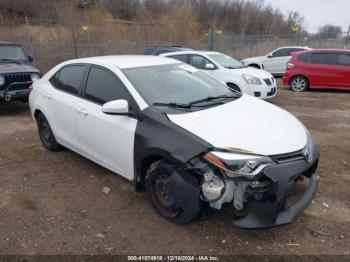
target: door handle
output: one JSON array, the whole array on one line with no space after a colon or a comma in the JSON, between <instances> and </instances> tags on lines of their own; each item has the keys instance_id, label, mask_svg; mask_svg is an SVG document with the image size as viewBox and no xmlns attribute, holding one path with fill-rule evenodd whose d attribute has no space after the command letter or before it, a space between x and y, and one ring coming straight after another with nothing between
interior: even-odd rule
<instances>
[{"instance_id":1,"label":"door handle","mask_svg":"<svg viewBox=\"0 0 350 262\"><path fill-rule=\"evenodd\" d=\"M43 97L47 99L51 99L51 95L49 93L45 93L44 95L43 93Z\"/></svg>"},{"instance_id":2,"label":"door handle","mask_svg":"<svg viewBox=\"0 0 350 262\"><path fill-rule=\"evenodd\" d=\"M87 116L88 114L87 110L80 108L76 108L76 109L78 113L78 114L82 115Z\"/></svg>"}]
</instances>

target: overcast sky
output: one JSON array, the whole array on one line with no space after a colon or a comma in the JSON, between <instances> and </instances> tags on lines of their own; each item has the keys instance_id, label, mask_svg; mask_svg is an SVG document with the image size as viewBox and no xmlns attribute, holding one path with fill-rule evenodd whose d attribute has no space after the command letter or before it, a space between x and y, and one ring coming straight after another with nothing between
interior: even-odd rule
<instances>
[{"instance_id":1,"label":"overcast sky","mask_svg":"<svg viewBox=\"0 0 350 262\"><path fill-rule=\"evenodd\" d=\"M305 25L306 29L310 32L316 32L319 27L325 24L333 24L339 26L341 26L344 32L347 31L348 27L350 23L350 0L266 0L266 3L270 2L272 6L280 9L285 14L289 11L298 11L305 19Z\"/></svg>"}]
</instances>

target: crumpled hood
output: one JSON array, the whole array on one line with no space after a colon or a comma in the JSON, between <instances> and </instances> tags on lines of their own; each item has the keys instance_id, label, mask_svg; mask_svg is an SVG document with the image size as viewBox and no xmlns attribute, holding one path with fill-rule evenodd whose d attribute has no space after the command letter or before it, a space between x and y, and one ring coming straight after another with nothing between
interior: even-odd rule
<instances>
[{"instance_id":1,"label":"crumpled hood","mask_svg":"<svg viewBox=\"0 0 350 262\"><path fill-rule=\"evenodd\" d=\"M243 94L242 97L229 103L204 110L182 114L168 114L169 119L176 124L201 138L217 148L226 149L244 150L253 153L263 155L275 155L293 152L303 149L307 142L307 134L304 127L294 116L280 108L269 103Z\"/></svg>"},{"instance_id":2,"label":"crumpled hood","mask_svg":"<svg viewBox=\"0 0 350 262\"><path fill-rule=\"evenodd\" d=\"M228 72L233 74L237 74L243 76L241 75L246 74L251 75L260 79L267 79L267 78L271 79L273 76L269 73L263 70L251 67L244 67L246 68L232 69L224 69Z\"/></svg>"},{"instance_id":3,"label":"crumpled hood","mask_svg":"<svg viewBox=\"0 0 350 262\"><path fill-rule=\"evenodd\" d=\"M38 69L28 64L24 64L8 63L0 63L0 74L3 73L40 73Z\"/></svg>"}]
</instances>

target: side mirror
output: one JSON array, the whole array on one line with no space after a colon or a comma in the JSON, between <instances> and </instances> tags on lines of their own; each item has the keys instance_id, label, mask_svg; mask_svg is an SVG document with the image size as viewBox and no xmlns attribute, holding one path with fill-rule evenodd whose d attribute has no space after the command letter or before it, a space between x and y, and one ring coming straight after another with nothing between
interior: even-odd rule
<instances>
[{"instance_id":1,"label":"side mirror","mask_svg":"<svg viewBox=\"0 0 350 262\"><path fill-rule=\"evenodd\" d=\"M215 65L211 63L207 63L205 66L205 69L208 70L214 70L215 69Z\"/></svg>"},{"instance_id":2,"label":"side mirror","mask_svg":"<svg viewBox=\"0 0 350 262\"><path fill-rule=\"evenodd\" d=\"M102 112L107 113L105 114L120 115L128 115L129 111L129 106L128 101L127 101L123 99L119 99L121 100L116 100L105 103L102 107Z\"/></svg>"},{"instance_id":3,"label":"side mirror","mask_svg":"<svg viewBox=\"0 0 350 262\"><path fill-rule=\"evenodd\" d=\"M27 57L29 62L33 62L34 60L33 56L29 55Z\"/></svg>"},{"instance_id":4,"label":"side mirror","mask_svg":"<svg viewBox=\"0 0 350 262\"><path fill-rule=\"evenodd\" d=\"M268 54L267 57L268 58L273 58L273 55L272 54Z\"/></svg>"}]
</instances>

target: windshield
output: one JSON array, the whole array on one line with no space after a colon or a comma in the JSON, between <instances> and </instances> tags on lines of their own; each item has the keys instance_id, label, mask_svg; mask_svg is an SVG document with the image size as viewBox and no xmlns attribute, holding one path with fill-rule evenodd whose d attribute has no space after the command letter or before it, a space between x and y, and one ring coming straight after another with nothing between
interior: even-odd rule
<instances>
[{"instance_id":1,"label":"windshield","mask_svg":"<svg viewBox=\"0 0 350 262\"><path fill-rule=\"evenodd\" d=\"M0 45L0 60L26 60L26 57L24 52L21 46L9 45Z\"/></svg>"},{"instance_id":2,"label":"windshield","mask_svg":"<svg viewBox=\"0 0 350 262\"><path fill-rule=\"evenodd\" d=\"M236 60L231 57L224 54L210 54L212 55L207 55L217 63L226 68L230 68L232 69L245 67L242 63Z\"/></svg>"},{"instance_id":3,"label":"windshield","mask_svg":"<svg viewBox=\"0 0 350 262\"><path fill-rule=\"evenodd\" d=\"M152 105L157 104L173 103L180 104L188 104L192 102L210 97L227 96L238 95L233 91L232 91L223 84L211 78L205 74L190 66L183 64L173 64L169 65L164 65L136 68L124 69L123 71L129 80L131 82L148 104Z\"/></svg>"}]
</instances>

